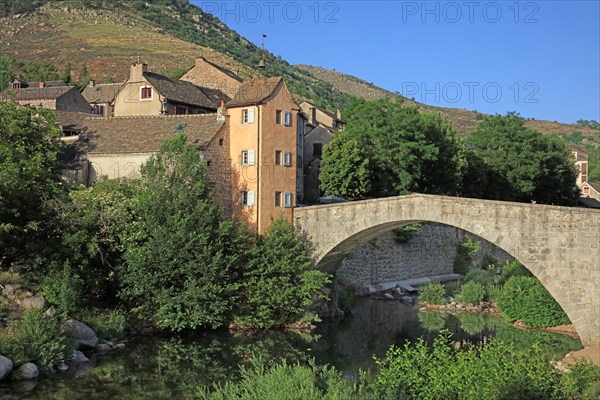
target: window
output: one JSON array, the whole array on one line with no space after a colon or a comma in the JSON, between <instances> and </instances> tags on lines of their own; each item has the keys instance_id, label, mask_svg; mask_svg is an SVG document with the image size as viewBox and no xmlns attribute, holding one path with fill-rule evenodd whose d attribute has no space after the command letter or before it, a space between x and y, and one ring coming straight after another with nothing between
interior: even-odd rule
<instances>
[{"instance_id":1,"label":"window","mask_svg":"<svg viewBox=\"0 0 600 400\"><path fill-rule=\"evenodd\" d=\"M141 90L141 98L142 100L147 99L152 99L152 88L150 87L142 87Z\"/></svg>"},{"instance_id":2,"label":"window","mask_svg":"<svg viewBox=\"0 0 600 400\"><path fill-rule=\"evenodd\" d=\"M179 106L175 106L174 109L174 115L187 115L188 113L188 108L186 107Z\"/></svg>"},{"instance_id":3,"label":"window","mask_svg":"<svg viewBox=\"0 0 600 400\"><path fill-rule=\"evenodd\" d=\"M275 207L281 207L281 200L282 192L276 191L275 194Z\"/></svg>"},{"instance_id":4,"label":"window","mask_svg":"<svg viewBox=\"0 0 600 400\"><path fill-rule=\"evenodd\" d=\"M220 138L222 139L219 139L219 146L224 146L224 139Z\"/></svg>"},{"instance_id":5,"label":"window","mask_svg":"<svg viewBox=\"0 0 600 400\"><path fill-rule=\"evenodd\" d=\"M255 151L253 150L244 150L241 155L242 165L255 165Z\"/></svg>"},{"instance_id":6,"label":"window","mask_svg":"<svg viewBox=\"0 0 600 400\"><path fill-rule=\"evenodd\" d=\"M292 113L288 111L285 111L284 114L284 125L289 126L293 125L292 124Z\"/></svg>"},{"instance_id":7,"label":"window","mask_svg":"<svg viewBox=\"0 0 600 400\"><path fill-rule=\"evenodd\" d=\"M589 194L590 192L590 188L588 186L584 186L583 189L583 193L585 194Z\"/></svg>"},{"instance_id":8,"label":"window","mask_svg":"<svg viewBox=\"0 0 600 400\"><path fill-rule=\"evenodd\" d=\"M253 191L242 191L241 194L241 205L246 206L254 206L255 202L255 192Z\"/></svg>"},{"instance_id":9,"label":"window","mask_svg":"<svg viewBox=\"0 0 600 400\"><path fill-rule=\"evenodd\" d=\"M313 146L313 156L316 157L320 157L322 156L323 144L321 143L314 143Z\"/></svg>"},{"instance_id":10,"label":"window","mask_svg":"<svg viewBox=\"0 0 600 400\"><path fill-rule=\"evenodd\" d=\"M292 156L291 152L285 152L284 155L284 166L288 167L292 165Z\"/></svg>"},{"instance_id":11,"label":"window","mask_svg":"<svg viewBox=\"0 0 600 400\"><path fill-rule=\"evenodd\" d=\"M282 122L282 111L280 110L276 110L276 124L281 124Z\"/></svg>"},{"instance_id":12,"label":"window","mask_svg":"<svg viewBox=\"0 0 600 400\"><path fill-rule=\"evenodd\" d=\"M12 88L15 89L20 89L20 83L13 83Z\"/></svg>"},{"instance_id":13,"label":"window","mask_svg":"<svg viewBox=\"0 0 600 400\"><path fill-rule=\"evenodd\" d=\"M243 110L242 111L242 123L245 124L250 124L254 123L254 118L255 110L253 109L245 109Z\"/></svg>"},{"instance_id":14,"label":"window","mask_svg":"<svg viewBox=\"0 0 600 400\"><path fill-rule=\"evenodd\" d=\"M289 192L284 192L284 207L287 208L291 208L292 206L293 193Z\"/></svg>"},{"instance_id":15,"label":"window","mask_svg":"<svg viewBox=\"0 0 600 400\"><path fill-rule=\"evenodd\" d=\"M587 175L587 163L582 163L581 166L581 174L583 175Z\"/></svg>"},{"instance_id":16,"label":"window","mask_svg":"<svg viewBox=\"0 0 600 400\"><path fill-rule=\"evenodd\" d=\"M104 115L104 105L94 105L93 108L92 113L96 115Z\"/></svg>"},{"instance_id":17,"label":"window","mask_svg":"<svg viewBox=\"0 0 600 400\"><path fill-rule=\"evenodd\" d=\"M275 153L275 165L281 165L282 163L282 151L278 150L276 150Z\"/></svg>"},{"instance_id":18,"label":"window","mask_svg":"<svg viewBox=\"0 0 600 400\"><path fill-rule=\"evenodd\" d=\"M210 160L206 162L207 167L208 166L211 166L211 161Z\"/></svg>"}]
</instances>

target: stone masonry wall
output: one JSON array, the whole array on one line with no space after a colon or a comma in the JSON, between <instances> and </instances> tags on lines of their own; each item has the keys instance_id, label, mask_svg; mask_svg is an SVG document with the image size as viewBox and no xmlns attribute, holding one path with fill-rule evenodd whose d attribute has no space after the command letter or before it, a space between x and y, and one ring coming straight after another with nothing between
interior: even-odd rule
<instances>
[{"instance_id":1,"label":"stone masonry wall","mask_svg":"<svg viewBox=\"0 0 600 400\"><path fill-rule=\"evenodd\" d=\"M453 263L457 250L457 246L465 239L465 232L460 229L445 225L433 223L422 223L419 235L403 244L395 242L393 232L388 232L371 242L357 249L345 258L336 273L337 280L342 284L357 287L364 287L376 284L429 276L449 274L453 273ZM480 259L486 254L490 253L501 261L512 260L512 257L502 250L484 240L474 237L480 244L480 249L475 258Z\"/></svg>"}]
</instances>

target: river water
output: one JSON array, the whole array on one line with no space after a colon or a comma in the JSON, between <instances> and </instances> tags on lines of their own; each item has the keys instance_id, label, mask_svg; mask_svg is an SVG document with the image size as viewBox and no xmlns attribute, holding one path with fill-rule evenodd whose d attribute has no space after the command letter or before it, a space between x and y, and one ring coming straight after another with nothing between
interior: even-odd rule
<instances>
[{"instance_id":1,"label":"river water","mask_svg":"<svg viewBox=\"0 0 600 400\"><path fill-rule=\"evenodd\" d=\"M192 397L198 386L239 378L239 364L247 365L254 356L269 361L284 357L292 361L304 361L315 359L318 364L331 363L349 379L354 379L359 369L374 369L373 356L382 357L391 344L402 345L406 340L415 341L421 337L430 342L445 328L452 333L457 346L466 343L482 343L495 336L520 348L530 348L533 342L538 342L546 351L557 357L581 348L580 342L567 336L533 330L527 331L517 330L497 316L469 314L452 315L418 311L417 307L396 302L359 298L353 306L352 315L340 321L325 321L311 334L272 332L260 334L230 334L226 332L132 339L128 341L126 348L93 358L92 363L82 364L68 371L32 382L22 382L0 386L0 400L17 399L86 399L183 399Z\"/></svg>"}]
</instances>

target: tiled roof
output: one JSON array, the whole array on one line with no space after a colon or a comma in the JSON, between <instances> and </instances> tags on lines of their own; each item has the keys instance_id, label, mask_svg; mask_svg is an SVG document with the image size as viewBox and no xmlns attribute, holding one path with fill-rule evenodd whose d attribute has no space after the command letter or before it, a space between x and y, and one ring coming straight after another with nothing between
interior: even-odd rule
<instances>
[{"instance_id":1,"label":"tiled roof","mask_svg":"<svg viewBox=\"0 0 600 400\"><path fill-rule=\"evenodd\" d=\"M89 113L74 112L66 111L56 111L57 116L56 120L57 124L61 125L65 129L72 129L77 130L81 129L86 118L90 118L93 114Z\"/></svg>"},{"instance_id":2,"label":"tiled roof","mask_svg":"<svg viewBox=\"0 0 600 400\"><path fill-rule=\"evenodd\" d=\"M55 86L51 87L46 87L42 88L36 87L31 87L19 89L8 89L2 92L2 97L18 101L37 100L45 100L56 99L71 90L76 90L75 86Z\"/></svg>"},{"instance_id":3,"label":"tiled roof","mask_svg":"<svg viewBox=\"0 0 600 400\"><path fill-rule=\"evenodd\" d=\"M173 79L157 74L145 71L144 76L151 85L163 96L169 101L216 110L219 106L221 100L228 101L229 97L217 90L213 89L208 89L199 87L189 82Z\"/></svg>"},{"instance_id":4,"label":"tiled roof","mask_svg":"<svg viewBox=\"0 0 600 400\"><path fill-rule=\"evenodd\" d=\"M585 147L578 145L569 143L568 146L571 150L576 152L576 161L587 161L588 159L588 151Z\"/></svg>"},{"instance_id":5,"label":"tiled roof","mask_svg":"<svg viewBox=\"0 0 600 400\"><path fill-rule=\"evenodd\" d=\"M227 107L237 107L261 103L264 100L272 94L283 78L279 77L272 77L268 78L264 77L258 77L260 78L255 78L242 84L239 89L233 100L227 103Z\"/></svg>"},{"instance_id":6,"label":"tiled roof","mask_svg":"<svg viewBox=\"0 0 600 400\"><path fill-rule=\"evenodd\" d=\"M592 208L596 208L600 209L600 201L596 200L595 198L587 197L579 197L579 203L583 204L585 207Z\"/></svg>"},{"instance_id":7,"label":"tiled roof","mask_svg":"<svg viewBox=\"0 0 600 400\"><path fill-rule=\"evenodd\" d=\"M591 182L584 182L587 184L599 193L600 193L600 184L595 183Z\"/></svg>"},{"instance_id":8,"label":"tiled roof","mask_svg":"<svg viewBox=\"0 0 600 400\"><path fill-rule=\"evenodd\" d=\"M103 118L87 118L82 122L85 127L84 132L89 141L89 153L111 154L116 153L145 153L158 151L162 140L174 136L179 128L184 130L190 143L196 146L204 146L215 136L224 124L223 120L218 122L216 114L202 114L198 115L154 116L119 117Z\"/></svg>"},{"instance_id":9,"label":"tiled roof","mask_svg":"<svg viewBox=\"0 0 600 400\"><path fill-rule=\"evenodd\" d=\"M97 84L93 86L89 85L86 87L82 93L83 97L90 103L111 103L115 99L116 95L121 88L125 84L121 83L113 83L109 84Z\"/></svg>"}]
</instances>

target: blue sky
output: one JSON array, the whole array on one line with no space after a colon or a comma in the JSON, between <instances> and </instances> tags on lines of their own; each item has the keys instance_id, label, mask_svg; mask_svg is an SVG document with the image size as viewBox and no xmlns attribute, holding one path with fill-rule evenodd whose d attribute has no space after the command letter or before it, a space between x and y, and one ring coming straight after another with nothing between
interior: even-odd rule
<instances>
[{"instance_id":1,"label":"blue sky","mask_svg":"<svg viewBox=\"0 0 600 400\"><path fill-rule=\"evenodd\" d=\"M492 114L516 111L525 117L570 123L580 119L600 120L600 1L390 1L204 1L192 0L195 4L218 17L231 28L259 46L265 33L267 49L291 63L316 65L353 75L394 92L398 92L426 104L469 109Z\"/></svg>"}]
</instances>

